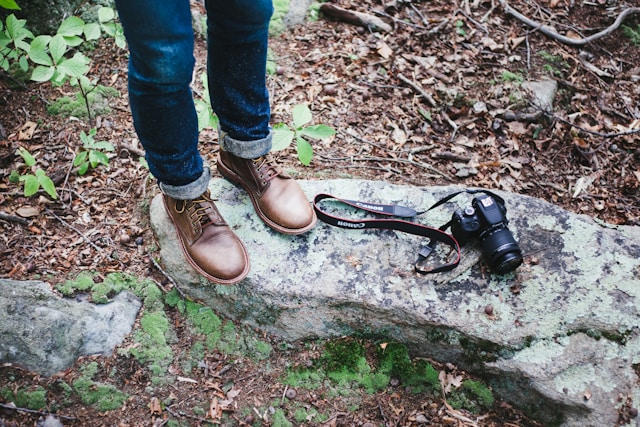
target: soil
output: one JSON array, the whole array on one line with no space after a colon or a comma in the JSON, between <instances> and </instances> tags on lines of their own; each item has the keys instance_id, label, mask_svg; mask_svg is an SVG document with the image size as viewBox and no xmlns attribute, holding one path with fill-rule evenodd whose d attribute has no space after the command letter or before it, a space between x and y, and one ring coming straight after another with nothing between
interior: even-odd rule
<instances>
[{"instance_id":1,"label":"soil","mask_svg":"<svg viewBox=\"0 0 640 427\"><path fill-rule=\"evenodd\" d=\"M306 102L313 113L313 123L331 125L338 133L326 141L312 141L314 154L310 166L302 166L293 147L278 153L281 162L300 179L363 178L416 186L456 185L499 189L541 198L574 212L615 224L640 225L640 65L640 47L623 34L623 27L582 47L569 46L505 14L498 2L464 1L458 6L441 0L426 2L338 1L333 4L381 19L393 27L390 32L380 32L324 16L271 38L271 48L277 69L268 78L272 99L272 123L291 123L291 107ZM53 116L46 109L55 99L75 95L75 88L20 82L4 73L0 82L0 214L0 275L5 278L45 280L54 286L87 270L99 277L120 271L155 280L166 290L172 285L151 260L157 246L148 222L148 203L158 190L140 158L144 154L133 129L126 95L127 53L105 39L88 54L92 60L91 77L121 93L108 101L110 111L91 118ZM272 336L263 339L272 340L275 351L263 362L213 351L205 355L203 368L189 374L190 380L153 388L148 367L124 356L99 357L102 379L132 396L123 409L101 413L77 400L57 410L64 425L127 426L164 425L170 419L186 425L273 425L267 402L290 400L280 379L288 366L303 366L321 350L307 343L291 343L283 349ZM344 399L330 397L319 390L298 389L294 401L331 417L322 425L364 426L471 425L493 426L538 425L504 402L497 402L489 412L478 414L453 410L441 396L411 393L394 381L384 391L373 394L359 392L357 410ZM611 25L628 2L572 2L553 0L542 5L527 0L514 0L510 5L527 16L572 37L590 35ZM43 192L24 198L21 187L8 179L12 170L28 171L16 150L25 147L56 185L59 198L54 201ZM101 165L81 176L71 162L82 146L79 134L97 128L95 140L113 143L108 169ZM53 398L58 382L78 377L77 366L48 379L13 365L0 366L0 383L18 388L43 386ZM541 114L520 83L551 78L559 83L552 113ZM33 425L47 408L31 413L0 408L0 426ZM215 384L231 383L240 391L223 420L214 418L213 401L230 397ZM180 313L167 310L178 332L174 350L188 348L192 339ZM204 129L201 134L203 156L213 167L217 150L215 129ZM204 70L205 41L197 39L195 96L204 94L199 78ZM455 372L457 368L443 361L433 361L442 371ZM637 16L630 15L623 25L639 30ZM207 402L207 415L194 412L196 402ZM169 398L173 403L167 408L156 404ZM181 376L180 366L172 366L172 373ZM312 419L299 425L321 425Z\"/></svg>"}]
</instances>

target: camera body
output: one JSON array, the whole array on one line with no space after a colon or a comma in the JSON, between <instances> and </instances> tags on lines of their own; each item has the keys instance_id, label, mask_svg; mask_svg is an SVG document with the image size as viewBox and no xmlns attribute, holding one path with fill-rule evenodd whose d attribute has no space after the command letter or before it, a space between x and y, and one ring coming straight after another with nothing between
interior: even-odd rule
<instances>
[{"instance_id":1,"label":"camera body","mask_svg":"<svg viewBox=\"0 0 640 427\"><path fill-rule=\"evenodd\" d=\"M471 206L461 210L456 210L453 214L451 224L451 232L460 245L464 247L472 238L478 238L482 248L482 252L488 262L491 269L498 274L504 274L514 270L523 262L522 253L512 234L507 227L506 208L502 202L487 194L482 194L473 198Z\"/></svg>"}]
</instances>

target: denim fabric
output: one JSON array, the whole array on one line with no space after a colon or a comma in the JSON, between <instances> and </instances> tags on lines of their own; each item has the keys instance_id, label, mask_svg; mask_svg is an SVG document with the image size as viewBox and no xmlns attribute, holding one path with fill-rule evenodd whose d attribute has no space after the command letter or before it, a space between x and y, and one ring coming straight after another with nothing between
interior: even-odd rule
<instances>
[{"instance_id":1,"label":"denim fabric","mask_svg":"<svg viewBox=\"0 0 640 427\"><path fill-rule=\"evenodd\" d=\"M188 199L195 192L199 192L195 197L205 192L209 182L202 177L209 175L198 149L197 117L190 87L195 63L193 54L194 42L189 0L116 0L116 5L129 47L129 97L134 126L145 151L151 173L158 179L164 192L173 198ZM271 149L270 113L269 96L266 86L266 61L269 21L273 11L272 0L206 0L208 31L208 74L210 98L214 109L220 120L220 128L233 144L227 144L229 151L240 157L251 158L257 152L264 154Z\"/></svg>"}]
</instances>

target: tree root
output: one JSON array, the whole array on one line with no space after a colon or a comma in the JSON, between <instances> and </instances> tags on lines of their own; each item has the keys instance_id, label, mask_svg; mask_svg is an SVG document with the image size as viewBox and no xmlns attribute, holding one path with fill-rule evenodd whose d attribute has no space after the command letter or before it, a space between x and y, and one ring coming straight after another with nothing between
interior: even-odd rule
<instances>
[{"instance_id":1,"label":"tree root","mask_svg":"<svg viewBox=\"0 0 640 427\"><path fill-rule=\"evenodd\" d=\"M640 7L633 7L623 10L618 16L612 25L599 32L583 38L576 39L559 34L554 28L530 19L511 7L506 0L498 0L501 6L507 14L511 15L522 22L548 36L565 44L575 46L583 46L608 35L615 31L629 15L640 13Z\"/></svg>"}]
</instances>

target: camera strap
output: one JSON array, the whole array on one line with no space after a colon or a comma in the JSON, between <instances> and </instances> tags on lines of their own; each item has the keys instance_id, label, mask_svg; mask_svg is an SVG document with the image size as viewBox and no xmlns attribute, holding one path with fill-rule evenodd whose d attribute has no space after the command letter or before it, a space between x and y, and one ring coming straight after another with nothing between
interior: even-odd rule
<instances>
[{"instance_id":1,"label":"camera strap","mask_svg":"<svg viewBox=\"0 0 640 427\"><path fill-rule=\"evenodd\" d=\"M429 238L430 242L419 251L418 260L414 265L416 272L423 274L442 272L454 269L460 263L460 245L454 237L444 231L450 224L449 222L440 228L434 228L400 218L414 218L444 203L459 193L447 197L425 211L418 212L411 208L403 206L390 204L378 204L337 198L329 194L321 193L315 196L313 203L314 208L319 219L328 224L342 228L355 229L388 229ZM321 201L330 199L371 213L395 218L380 218L354 219L341 217L330 214L320 207ZM419 265L430 255L438 241L447 245L452 248L453 260L433 268L425 269Z\"/></svg>"}]
</instances>

